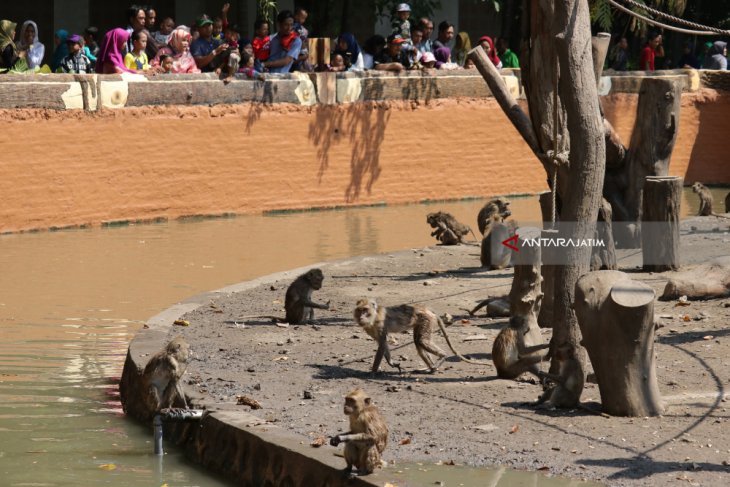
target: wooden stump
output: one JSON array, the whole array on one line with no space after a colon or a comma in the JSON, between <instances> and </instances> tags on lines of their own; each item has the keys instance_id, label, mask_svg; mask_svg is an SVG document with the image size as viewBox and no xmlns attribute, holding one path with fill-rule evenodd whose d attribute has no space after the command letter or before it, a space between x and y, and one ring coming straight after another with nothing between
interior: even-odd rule
<instances>
[{"instance_id":1,"label":"wooden stump","mask_svg":"<svg viewBox=\"0 0 730 487\"><path fill-rule=\"evenodd\" d=\"M677 270L680 266L679 228L679 220L683 181L681 177L662 177L650 176L646 178L643 190L642 225L642 242L643 270L649 272L662 272L670 270Z\"/></svg>"},{"instance_id":2,"label":"wooden stump","mask_svg":"<svg viewBox=\"0 0 730 487\"><path fill-rule=\"evenodd\" d=\"M512 253L511 249L501 243L511 237L510 226L504 223L495 223L492 227L492 231L488 233L483 237L481 245L481 263L483 267L487 267L489 270L502 269L511 265Z\"/></svg>"},{"instance_id":3,"label":"wooden stump","mask_svg":"<svg viewBox=\"0 0 730 487\"><path fill-rule=\"evenodd\" d=\"M714 259L707 263L689 269L674 276L667 282L663 294L659 299L664 300L676 299L685 296L690 300L699 300L719 298L730 296L730 257L726 256Z\"/></svg>"},{"instance_id":4,"label":"wooden stump","mask_svg":"<svg viewBox=\"0 0 730 487\"><path fill-rule=\"evenodd\" d=\"M536 239L540 237L541 233L539 229L532 227L522 227L517 230L516 235L519 235L515 246L520 249L514 253L514 275L509 295L510 313L512 317L521 316L528 324L531 333L536 332L539 336L538 316L543 295L541 288L541 249L539 245L530 246L525 244L526 240Z\"/></svg>"},{"instance_id":5,"label":"wooden stump","mask_svg":"<svg viewBox=\"0 0 730 487\"><path fill-rule=\"evenodd\" d=\"M541 249L541 259L543 263L541 267L543 297L538 317L538 323L541 328L553 328L553 322L554 284L555 267L557 247L552 247L548 246ZM560 235L558 230L547 229L541 232L541 238L554 239Z\"/></svg>"},{"instance_id":6,"label":"wooden stump","mask_svg":"<svg viewBox=\"0 0 730 487\"><path fill-rule=\"evenodd\" d=\"M611 38L611 33L600 32L595 36L591 38L592 48L593 66L597 85L599 84L608 50Z\"/></svg>"},{"instance_id":7,"label":"wooden stump","mask_svg":"<svg viewBox=\"0 0 730 487\"><path fill-rule=\"evenodd\" d=\"M576 285L574 306L583 337L583 345L587 350L595 372L600 391L603 411L614 416L654 416L662 414L663 408L657 382L654 357L654 290L645 284L631 280L627 274L617 271L596 271L587 273L579 279Z\"/></svg>"}]
</instances>

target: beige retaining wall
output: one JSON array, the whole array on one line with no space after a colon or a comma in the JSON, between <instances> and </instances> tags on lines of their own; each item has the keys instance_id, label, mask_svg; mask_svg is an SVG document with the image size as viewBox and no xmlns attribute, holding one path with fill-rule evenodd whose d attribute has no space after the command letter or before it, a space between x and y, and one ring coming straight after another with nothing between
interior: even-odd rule
<instances>
[{"instance_id":1,"label":"beige retaining wall","mask_svg":"<svg viewBox=\"0 0 730 487\"><path fill-rule=\"evenodd\" d=\"M118 221L229 213L244 214L271 210L385 203L391 204L500 194L535 193L546 189L544 171L491 97L480 76L462 73L428 76L419 73L397 76L380 74L289 76L262 81L237 80L227 86L204 75L164 78L58 75L51 77L0 76L0 114L4 120L0 182L0 233ZM696 72L668 72L685 85L679 133L670 172L691 181L729 184L727 116L730 94L702 87ZM606 78L604 109L626 142L630 138L641 74ZM727 78L715 76L702 84L721 87ZM520 94L516 76L504 76L514 93Z\"/></svg>"}]
</instances>

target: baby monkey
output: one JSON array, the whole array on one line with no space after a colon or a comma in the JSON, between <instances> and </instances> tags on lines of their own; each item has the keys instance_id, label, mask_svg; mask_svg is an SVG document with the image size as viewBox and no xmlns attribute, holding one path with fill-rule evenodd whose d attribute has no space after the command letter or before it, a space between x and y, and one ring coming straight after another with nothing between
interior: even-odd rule
<instances>
[{"instance_id":1,"label":"baby monkey","mask_svg":"<svg viewBox=\"0 0 730 487\"><path fill-rule=\"evenodd\" d=\"M449 339L442 320L434 312L423 306L402 305L390 307L382 307L373 299L362 298L357 302L354 312L355 321L379 344L372 368L372 373L376 373L384 356L390 366L400 369L400 364L391 360L388 338L388 333L400 333L413 329L413 340L419 355L426 365L428 372L434 373L446 358L446 353L433 343L432 336L437 326L440 329L446 340L449 347L460 359L473 364L485 365L488 363L471 360L465 357L455 350ZM429 353L437 356L437 363L433 362Z\"/></svg>"},{"instance_id":2,"label":"baby monkey","mask_svg":"<svg viewBox=\"0 0 730 487\"><path fill-rule=\"evenodd\" d=\"M154 414L165 408L171 408L179 397L184 407L188 407L182 387L181 378L185 372L190 355L190 347L183 337L179 336L169 342L165 348L151 357L144 370L142 378L143 390L146 394L144 400L150 413Z\"/></svg>"},{"instance_id":3,"label":"baby monkey","mask_svg":"<svg viewBox=\"0 0 730 487\"><path fill-rule=\"evenodd\" d=\"M387 445L388 433L388 428L383 417L368 395L361 389L355 389L345 397L344 414L349 417L350 432L332 437L329 442L333 446L337 446L341 443L345 442L344 456L347 463L345 472L351 474L353 466L357 468L359 475L371 474L376 467L381 467L384 463L381 459L381 455Z\"/></svg>"},{"instance_id":4,"label":"baby monkey","mask_svg":"<svg viewBox=\"0 0 730 487\"><path fill-rule=\"evenodd\" d=\"M567 342L555 348L553 354L553 358L558 361L559 367L559 371L557 375L539 371L540 377L549 379L555 382L555 386L547 390L538 400L535 405L545 408L571 408L578 407L580 398L584 387L585 377L585 373L582 365L575 355L575 347L570 343Z\"/></svg>"},{"instance_id":5,"label":"baby monkey","mask_svg":"<svg viewBox=\"0 0 730 487\"><path fill-rule=\"evenodd\" d=\"M503 328L495 339L492 350L492 358L497 371L498 377L505 379L515 379L525 372L529 372L541 378L541 372L538 366L546 357L537 352L549 348L549 344L529 344L525 343L525 337L530 330L527 322L523 317L513 316L510 320L509 325Z\"/></svg>"},{"instance_id":6,"label":"baby monkey","mask_svg":"<svg viewBox=\"0 0 730 487\"><path fill-rule=\"evenodd\" d=\"M330 306L329 300L326 304L319 304L312 301L312 291L321 289L324 278L323 272L316 267L297 277L287 290L285 298L286 322L293 324L300 324L307 320L312 321L314 318L314 308L328 310Z\"/></svg>"}]
</instances>

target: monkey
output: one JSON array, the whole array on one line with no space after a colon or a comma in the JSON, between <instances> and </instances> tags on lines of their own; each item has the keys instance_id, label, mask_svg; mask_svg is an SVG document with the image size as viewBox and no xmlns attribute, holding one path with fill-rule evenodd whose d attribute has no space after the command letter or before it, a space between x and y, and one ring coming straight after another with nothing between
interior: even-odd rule
<instances>
[{"instance_id":1,"label":"monkey","mask_svg":"<svg viewBox=\"0 0 730 487\"><path fill-rule=\"evenodd\" d=\"M434 373L444 361L447 355L440 348L433 343L431 337L436 324L439 327L449 347L456 356L469 363L480 365L487 365L487 363L468 359L455 350L451 343L442 320L434 312L423 306L402 305L390 307L382 307L373 299L364 298L357 301L354 313L355 321L379 344L371 371L373 374L378 372L383 356L389 366L400 369L400 364L391 360L390 351L387 339L389 333L398 333L413 329L413 340L419 355L425 364L429 373ZM429 354L437 355L438 359L434 364Z\"/></svg>"},{"instance_id":2,"label":"monkey","mask_svg":"<svg viewBox=\"0 0 730 487\"><path fill-rule=\"evenodd\" d=\"M330 445L337 446L341 443L345 442L344 456L347 463L345 470L346 474L351 474L353 466L357 468L358 474L363 475L372 473L376 467L381 467L384 463L381 459L381 455L386 446L389 432L386 422L377 407L373 404L371 399L363 390L358 388L349 393L345 398L344 414L349 417L350 431L344 434L334 436L330 440Z\"/></svg>"},{"instance_id":3,"label":"monkey","mask_svg":"<svg viewBox=\"0 0 730 487\"><path fill-rule=\"evenodd\" d=\"M530 330L528 323L522 316L512 316L508 325L501 330L493 343L492 352L492 359L497 370L498 377L505 379L514 379L527 371L542 379L538 364L547 358L547 354L543 355L536 352L549 348L549 344L529 345L525 343L525 336Z\"/></svg>"},{"instance_id":4,"label":"monkey","mask_svg":"<svg viewBox=\"0 0 730 487\"><path fill-rule=\"evenodd\" d=\"M474 235L471 228L457 221L451 214L444 212L437 212L427 214L427 222L431 227L435 229L430 235L433 236L444 245L455 245L463 243L463 237L470 232Z\"/></svg>"},{"instance_id":5,"label":"monkey","mask_svg":"<svg viewBox=\"0 0 730 487\"><path fill-rule=\"evenodd\" d=\"M143 391L146 395L144 401L150 412L156 413L165 408L171 408L178 398L182 401L184 408L188 407L182 387L181 378L185 372L190 355L190 347L183 337L179 336L169 342L164 349L152 356L145 367L142 378Z\"/></svg>"},{"instance_id":6,"label":"monkey","mask_svg":"<svg viewBox=\"0 0 730 487\"><path fill-rule=\"evenodd\" d=\"M487 227L496 222L502 222L511 215L511 211L509 209L510 202L505 198L496 198L487 202L478 213L477 220L479 231L484 236Z\"/></svg>"},{"instance_id":7,"label":"monkey","mask_svg":"<svg viewBox=\"0 0 730 487\"><path fill-rule=\"evenodd\" d=\"M724 215L721 215L713 212L713 197L710 190L700 182L695 182L692 186L692 191L698 194L700 201L700 208L697 216L714 216L722 218L730 218ZM728 203L728 198L726 198L726 210Z\"/></svg>"},{"instance_id":8,"label":"monkey","mask_svg":"<svg viewBox=\"0 0 730 487\"><path fill-rule=\"evenodd\" d=\"M542 408L571 408L578 407L580 398L584 387L585 377L585 372L581 363L575 356L575 348L573 344L567 342L555 348L552 356L558 362L559 370L558 375L540 371L537 374L544 379L549 379L555 382L555 386L545 391L543 395L539 398L535 405Z\"/></svg>"},{"instance_id":9,"label":"monkey","mask_svg":"<svg viewBox=\"0 0 730 487\"><path fill-rule=\"evenodd\" d=\"M504 296L487 298L478 303L472 310L466 310L470 316L474 316L478 310L486 306L487 310L486 312L488 317L510 317L510 312L509 308L510 306L509 297L505 295Z\"/></svg>"},{"instance_id":10,"label":"monkey","mask_svg":"<svg viewBox=\"0 0 730 487\"><path fill-rule=\"evenodd\" d=\"M307 320L312 321L314 318L314 308L328 310L330 306L330 300L325 304L320 304L313 302L311 297L313 291L321 289L324 277L323 272L318 268L310 270L296 278L291 285L287 289L285 298L286 322L293 324L300 324Z\"/></svg>"}]
</instances>

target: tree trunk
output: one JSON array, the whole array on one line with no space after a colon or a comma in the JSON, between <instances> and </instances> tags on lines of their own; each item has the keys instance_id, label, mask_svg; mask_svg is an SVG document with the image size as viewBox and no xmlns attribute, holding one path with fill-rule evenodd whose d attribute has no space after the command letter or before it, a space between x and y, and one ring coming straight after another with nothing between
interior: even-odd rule
<instances>
[{"instance_id":1,"label":"tree trunk","mask_svg":"<svg viewBox=\"0 0 730 487\"><path fill-rule=\"evenodd\" d=\"M679 228L679 219L683 180L678 177L660 177L650 176L646 178L643 191L642 229L641 233L642 241L643 270L649 272L661 272L678 269L680 265Z\"/></svg>"},{"instance_id":2,"label":"tree trunk","mask_svg":"<svg viewBox=\"0 0 730 487\"><path fill-rule=\"evenodd\" d=\"M542 328L553 328L554 282L555 270L556 266L554 264L557 260L556 252L560 252L555 246L547 246L541 249L541 258L542 264L541 268L543 297L538 318L538 325ZM541 238L553 239L559 237L559 232L556 230L548 229L541 232Z\"/></svg>"},{"instance_id":3,"label":"tree trunk","mask_svg":"<svg viewBox=\"0 0 730 487\"><path fill-rule=\"evenodd\" d=\"M590 271L601 270L617 270L618 268L615 252L615 248L612 229L612 211L611 206L606 199L602 199L601 205L598 215L598 223L596 233L596 239L602 241L603 246L594 246L592 251Z\"/></svg>"},{"instance_id":4,"label":"tree trunk","mask_svg":"<svg viewBox=\"0 0 730 487\"><path fill-rule=\"evenodd\" d=\"M600 391L603 411L614 416L654 416L662 414L663 408L657 382L654 357L654 321L653 310L655 293L650 286L631 280L626 274L616 271L595 271L584 276L576 283L575 298L575 309L584 338L583 342L591 359Z\"/></svg>"},{"instance_id":5,"label":"tree trunk","mask_svg":"<svg viewBox=\"0 0 730 487\"><path fill-rule=\"evenodd\" d=\"M521 316L528 325L530 333L540 335L538 324L538 315L540 311L542 297L541 284L542 279L540 271L541 261L541 249L539 245L530 246L525 244L526 240L539 238L541 233L539 229L531 227L524 227L517 230L515 234L519 236L515 245L519 250L514 253L514 277L509 295L510 313L512 317Z\"/></svg>"},{"instance_id":6,"label":"tree trunk","mask_svg":"<svg viewBox=\"0 0 730 487\"><path fill-rule=\"evenodd\" d=\"M675 80L645 78L641 83L636 122L633 131L626 162L627 184L624 200L628 215L628 222L637 224L636 229L630 241L619 241L618 244L623 248L638 248L641 241L638 223L641 219L642 201L642 192L646 176L667 176L670 161L678 130L681 101L681 85Z\"/></svg>"}]
</instances>

